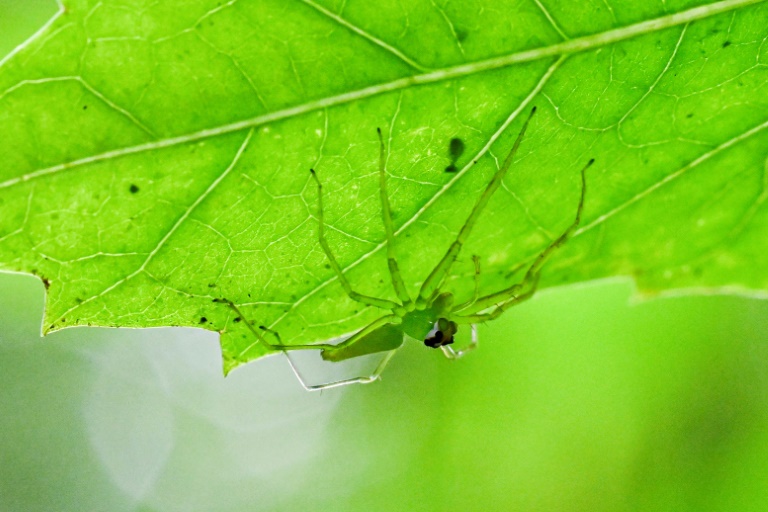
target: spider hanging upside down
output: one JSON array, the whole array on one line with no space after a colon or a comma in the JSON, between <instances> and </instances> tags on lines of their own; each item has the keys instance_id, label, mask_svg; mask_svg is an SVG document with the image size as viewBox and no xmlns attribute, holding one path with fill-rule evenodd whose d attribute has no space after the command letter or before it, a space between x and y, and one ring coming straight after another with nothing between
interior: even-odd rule
<instances>
[{"instance_id":1,"label":"spider hanging upside down","mask_svg":"<svg viewBox=\"0 0 768 512\"><path fill-rule=\"evenodd\" d=\"M369 383L378 379L391 358L404 342L404 335L424 342L426 346L441 349L446 357L453 359L461 357L477 345L476 323L496 318L508 308L531 297L537 288L541 268L552 252L569 238L580 222L586 189L585 172L595 160L590 160L581 170L581 193L574 220L566 230L537 256L526 272L521 282L498 292L480 297L478 287L480 268L479 257L473 256L475 268L475 294L470 301L457 305L451 292L443 292L441 288L471 231L493 194L498 189L514 158L531 118L536 110L534 106L505 160L479 198L451 246L423 283L415 301L410 296L399 270L394 250L394 233L388 197L386 192L385 145L379 128L380 152L379 178L383 220L385 228L389 273L399 302L363 295L354 291L342 271L326 240L322 201L322 186L314 170L309 171L317 184L318 200L319 241L336 276L350 298L365 305L382 309L389 312L338 344L283 345L277 333L263 326L259 328L275 336L279 344L269 344L257 330L245 322L258 339L272 349L285 351L298 350L320 350L322 358L329 361L341 361L382 351L387 353L371 375L311 386L305 383L289 358L296 375L307 390L316 390L356 383ZM450 347L461 324L472 324L472 341L466 348L456 351ZM244 317L235 304L228 300L223 299L239 316Z\"/></svg>"}]
</instances>

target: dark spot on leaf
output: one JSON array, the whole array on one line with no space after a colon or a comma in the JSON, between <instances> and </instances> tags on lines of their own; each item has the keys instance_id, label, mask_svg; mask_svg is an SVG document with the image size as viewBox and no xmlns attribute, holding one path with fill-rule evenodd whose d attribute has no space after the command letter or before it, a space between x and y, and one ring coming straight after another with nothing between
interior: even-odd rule
<instances>
[{"instance_id":1,"label":"dark spot on leaf","mask_svg":"<svg viewBox=\"0 0 768 512\"><path fill-rule=\"evenodd\" d=\"M237 317L232 321L235 323L239 323L242 319L241 317Z\"/></svg>"},{"instance_id":2,"label":"dark spot on leaf","mask_svg":"<svg viewBox=\"0 0 768 512\"><path fill-rule=\"evenodd\" d=\"M42 278L42 281L46 290L50 288L50 280L46 278Z\"/></svg>"},{"instance_id":3,"label":"dark spot on leaf","mask_svg":"<svg viewBox=\"0 0 768 512\"><path fill-rule=\"evenodd\" d=\"M452 138L449 145L449 149L451 157L455 159L461 156L465 150L465 146L463 142L460 138Z\"/></svg>"},{"instance_id":4,"label":"dark spot on leaf","mask_svg":"<svg viewBox=\"0 0 768 512\"><path fill-rule=\"evenodd\" d=\"M200 324L206 323L207 322L207 318L205 317L201 317L200 320Z\"/></svg>"},{"instance_id":5,"label":"dark spot on leaf","mask_svg":"<svg viewBox=\"0 0 768 512\"><path fill-rule=\"evenodd\" d=\"M66 318L62 318L61 322L64 323L66 323Z\"/></svg>"},{"instance_id":6,"label":"dark spot on leaf","mask_svg":"<svg viewBox=\"0 0 768 512\"><path fill-rule=\"evenodd\" d=\"M83 110L87 110L88 106L86 105L84 105L83 108Z\"/></svg>"},{"instance_id":7,"label":"dark spot on leaf","mask_svg":"<svg viewBox=\"0 0 768 512\"><path fill-rule=\"evenodd\" d=\"M461 43L462 42L467 39L468 33L466 30L459 29L455 29L457 41Z\"/></svg>"},{"instance_id":8,"label":"dark spot on leaf","mask_svg":"<svg viewBox=\"0 0 768 512\"><path fill-rule=\"evenodd\" d=\"M686 118L691 118L695 115L692 113L688 113L686 116Z\"/></svg>"},{"instance_id":9,"label":"dark spot on leaf","mask_svg":"<svg viewBox=\"0 0 768 512\"><path fill-rule=\"evenodd\" d=\"M80 304L84 301L81 298L77 297L76 296L75 301L79 304Z\"/></svg>"},{"instance_id":10,"label":"dark spot on leaf","mask_svg":"<svg viewBox=\"0 0 768 512\"><path fill-rule=\"evenodd\" d=\"M213 288L217 286L216 285L215 283L209 283L208 286L209 288Z\"/></svg>"},{"instance_id":11,"label":"dark spot on leaf","mask_svg":"<svg viewBox=\"0 0 768 512\"><path fill-rule=\"evenodd\" d=\"M463 153L465 149L464 142L459 138L451 138L449 145L449 153L451 161L450 165L446 167L445 172L455 172L458 170L455 164L458 159Z\"/></svg>"},{"instance_id":12,"label":"dark spot on leaf","mask_svg":"<svg viewBox=\"0 0 768 512\"><path fill-rule=\"evenodd\" d=\"M129 189L130 193L135 194L138 192L139 192L139 187L136 185L135 184L131 184Z\"/></svg>"},{"instance_id":13,"label":"dark spot on leaf","mask_svg":"<svg viewBox=\"0 0 768 512\"><path fill-rule=\"evenodd\" d=\"M331 265L327 263L326 262L325 267L326 269L330 269L331 267Z\"/></svg>"},{"instance_id":14,"label":"dark spot on leaf","mask_svg":"<svg viewBox=\"0 0 768 512\"><path fill-rule=\"evenodd\" d=\"M731 42L726 40L724 43L723 41L722 48L725 48L731 45Z\"/></svg>"}]
</instances>

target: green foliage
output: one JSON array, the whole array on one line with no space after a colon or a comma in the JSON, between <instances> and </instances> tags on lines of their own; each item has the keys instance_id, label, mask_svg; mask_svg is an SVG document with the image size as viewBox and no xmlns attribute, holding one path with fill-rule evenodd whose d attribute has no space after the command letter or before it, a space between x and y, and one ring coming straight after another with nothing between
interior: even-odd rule
<instances>
[{"instance_id":1,"label":"green foliage","mask_svg":"<svg viewBox=\"0 0 768 512\"><path fill-rule=\"evenodd\" d=\"M760 292L768 289L766 179L768 136L768 4L755 0L598 3L473 1L469 2L251 1L69 1L47 28L1 63L0 73L0 268L37 274L48 284L44 331L76 325L133 326L191 325L221 331L226 370L266 353L218 297L237 302L251 321L277 329L285 343L308 343L354 331L380 313L347 300L317 244L316 199L308 168L314 166L324 183L329 241L351 282L361 293L394 298L388 279L378 201L376 127L382 127L389 143L388 172L400 267L414 291L442 255L519 130L521 112L539 106L511 173L483 216L450 285L461 295L471 293L472 253L483 257L482 291L493 292L516 279L509 271L539 253L568 223L578 196L578 169L593 156L582 228L542 272L543 287L627 274L646 292L705 287ZM449 146L454 137L466 146L453 173L443 172L453 159Z\"/></svg>"}]
</instances>

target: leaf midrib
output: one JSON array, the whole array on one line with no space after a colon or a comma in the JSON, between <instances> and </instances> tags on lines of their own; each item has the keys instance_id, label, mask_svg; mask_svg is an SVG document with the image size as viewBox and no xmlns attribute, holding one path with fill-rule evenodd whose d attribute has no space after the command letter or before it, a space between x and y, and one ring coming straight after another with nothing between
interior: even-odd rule
<instances>
[{"instance_id":1,"label":"leaf midrib","mask_svg":"<svg viewBox=\"0 0 768 512\"><path fill-rule=\"evenodd\" d=\"M648 33L688 23L742 7L765 2L767 0L723 0L718 2L611 30L562 42L545 47L513 53L476 62L433 71L363 88L358 90L309 102L245 120L170 138L113 150L34 171L0 183L0 189L9 188L15 185L60 172L71 170L81 166L134 154L162 149L215 137L260 126L324 109L419 85L423 85L458 78L513 65L561 55L569 55L586 51Z\"/></svg>"}]
</instances>

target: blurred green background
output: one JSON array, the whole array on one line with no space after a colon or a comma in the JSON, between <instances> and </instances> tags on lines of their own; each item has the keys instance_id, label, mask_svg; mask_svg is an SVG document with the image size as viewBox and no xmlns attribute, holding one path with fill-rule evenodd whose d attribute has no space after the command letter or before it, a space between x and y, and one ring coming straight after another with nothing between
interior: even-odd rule
<instances>
[{"instance_id":1,"label":"blurred green background","mask_svg":"<svg viewBox=\"0 0 768 512\"><path fill-rule=\"evenodd\" d=\"M481 349L459 362L446 361L438 353L413 343L396 356L380 383L309 394L301 389L282 356L259 361L222 378L216 335L195 329L114 330L77 328L39 338L43 299L43 284L29 276L0 274L0 511L228 511L358 510L704 511L768 511L768 302L728 296L674 297L633 304L631 284L620 280L546 291L480 330ZM45 22L57 7L51 0L0 0L0 54L7 54Z\"/></svg>"}]
</instances>

